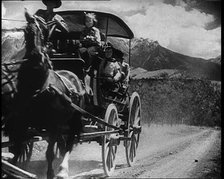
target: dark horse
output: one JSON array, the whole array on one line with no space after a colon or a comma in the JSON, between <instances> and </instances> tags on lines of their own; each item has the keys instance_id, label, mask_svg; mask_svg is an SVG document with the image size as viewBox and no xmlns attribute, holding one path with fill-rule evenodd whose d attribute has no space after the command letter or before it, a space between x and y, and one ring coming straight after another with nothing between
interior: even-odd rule
<instances>
[{"instance_id":1,"label":"dark horse","mask_svg":"<svg viewBox=\"0 0 224 179\"><path fill-rule=\"evenodd\" d=\"M73 108L70 103L62 94L66 94L73 103L83 108L85 103L85 91L78 77L74 73L65 70L59 71L54 71L46 51L46 40L49 35L47 25L42 19L36 16L32 16L27 12L25 12L25 16L28 23L25 29L26 53L24 59L26 59L20 66L17 79L17 92L15 96L13 112L14 117L7 123L7 127L10 138L14 143L13 152L15 156L13 161L17 161L18 157L21 153L24 142L28 140L33 135L28 132L30 128L34 129L40 132L46 131L48 146L46 153L47 162L48 162L47 178L54 178L54 173L52 163L54 159L54 144L60 140L62 135L64 136L64 142L60 149L63 159L56 177L59 178L68 178L68 164L69 156L73 148L73 145L78 143L82 129L81 113Z\"/></svg>"}]
</instances>

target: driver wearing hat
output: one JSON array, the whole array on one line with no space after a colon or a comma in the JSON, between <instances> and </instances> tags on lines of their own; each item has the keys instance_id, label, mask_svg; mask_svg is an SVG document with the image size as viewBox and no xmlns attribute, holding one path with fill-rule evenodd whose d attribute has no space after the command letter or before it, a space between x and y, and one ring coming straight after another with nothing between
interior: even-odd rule
<instances>
[{"instance_id":1,"label":"driver wearing hat","mask_svg":"<svg viewBox=\"0 0 224 179\"><path fill-rule=\"evenodd\" d=\"M42 0L43 4L44 3L47 7L49 3L52 3L54 7L55 8L59 8L60 7L62 3L61 4L61 0Z\"/></svg>"},{"instance_id":2,"label":"driver wearing hat","mask_svg":"<svg viewBox=\"0 0 224 179\"><path fill-rule=\"evenodd\" d=\"M47 8L46 10L40 9L34 14L41 17L47 22L51 21L55 21L56 23L56 28L60 30L62 32L69 32L67 25L62 17L54 12L53 10L60 7L62 3L61 0L42 0L43 4L45 4ZM51 29L52 32L55 29Z\"/></svg>"}]
</instances>

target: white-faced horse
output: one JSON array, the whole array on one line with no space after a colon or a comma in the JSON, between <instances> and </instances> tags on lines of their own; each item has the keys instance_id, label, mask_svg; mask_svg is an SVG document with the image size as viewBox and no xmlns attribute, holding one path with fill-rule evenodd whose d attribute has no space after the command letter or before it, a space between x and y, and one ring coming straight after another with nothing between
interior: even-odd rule
<instances>
[{"instance_id":1,"label":"white-faced horse","mask_svg":"<svg viewBox=\"0 0 224 179\"><path fill-rule=\"evenodd\" d=\"M81 113L73 108L68 100L65 99L62 94L66 94L71 100L75 104L84 109L85 99L85 90L77 76L73 73L65 70L61 71L54 71L48 56L46 53L46 40L48 36L48 32L47 24L40 18L36 16L32 16L27 12L24 13L27 21L27 26L25 30L26 51L25 60L20 66L17 79L17 91L14 102L13 111L13 116L7 124L7 128L10 138L14 143L13 150L14 156L14 161L16 161L21 153L24 142L31 137L28 132L28 128L33 128L41 132L44 129L48 138L48 147L46 152L46 156L48 164L47 177L49 179L55 177L52 164L54 157L54 145L60 139L62 135L65 135L65 143L61 147L61 151L63 159L60 165L58 174L55 176L58 178L68 178L68 164L69 156L73 148L73 145L78 143L82 129Z\"/></svg>"}]
</instances>

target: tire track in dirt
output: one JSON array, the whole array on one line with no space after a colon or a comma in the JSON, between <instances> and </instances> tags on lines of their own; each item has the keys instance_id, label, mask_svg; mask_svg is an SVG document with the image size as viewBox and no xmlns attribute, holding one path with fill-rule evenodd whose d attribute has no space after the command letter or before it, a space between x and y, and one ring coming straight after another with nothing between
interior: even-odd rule
<instances>
[{"instance_id":1,"label":"tire track in dirt","mask_svg":"<svg viewBox=\"0 0 224 179\"><path fill-rule=\"evenodd\" d=\"M213 131L206 131L206 133L205 133L198 138L195 139L191 145L184 150L180 152L173 156L165 158L166 163L163 161L160 166L158 163L158 167L154 169L143 177L150 175L153 179L155 177L168 178L177 177L177 178L181 177L185 178L189 178L189 175L194 168L198 163L199 160L204 157L206 151L212 146L213 142L217 135L218 134Z\"/></svg>"},{"instance_id":2,"label":"tire track in dirt","mask_svg":"<svg viewBox=\"0 0 224 179\"><path fill-rule=\"evenodd\" d=\"M200 153L202 154L207 148L211 146L211 141L216 137L216 133L210 130L206 130L197 134L189 135L191 136L184 137L179 141L170 145L166 146L153 154L147 156L143 159L137 160L135 166L128 168L124 169L121 171L116 170L112 178L117 178L115 177L122 178L129 177L138 178L142 178L147 177L145 178L153 177L151 178L174 177L188 177L187 173L196 165L196 158L199 159L200 157ZM192 151L194 154L190 154ZM197 151L198 148L198 153Z\"/></svg>"}]
</instances>

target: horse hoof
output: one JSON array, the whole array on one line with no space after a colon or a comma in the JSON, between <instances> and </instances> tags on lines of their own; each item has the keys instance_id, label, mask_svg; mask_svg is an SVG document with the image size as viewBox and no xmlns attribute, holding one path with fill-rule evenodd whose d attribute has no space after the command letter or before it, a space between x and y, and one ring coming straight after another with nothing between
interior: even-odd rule
<instances>
[{"instance_id":1,"label":"horse hoof","mask_svg":"<svg viewBox=\"0 0 224 179\"><path fill-rule=\"evenodd\" d=\"M66 169L61 170L56 176L56 179L69 179L68 173Z\"/></svg>"},{"instance_id":2,"label":"horse hoof","mask_svg":"<svg viewBox=\"0 0 224 179\"><path fill-rule=\"evenodd\" d=\"M49 170L47 173L47 179L54 179L54 175L55 177L54 172L53 170Z\"/></svg>"},{"instance_id":3,"label":"horse hoof","mask_svg":"<svg viewBox=\"0 0 224 179\"><path fill-rule=\"evenodd\" d=\"M69 178L68 174L63 175L59 174L61 175L57 175L54 179L69 179Z\"/></svg>"}]
</instances>

